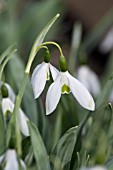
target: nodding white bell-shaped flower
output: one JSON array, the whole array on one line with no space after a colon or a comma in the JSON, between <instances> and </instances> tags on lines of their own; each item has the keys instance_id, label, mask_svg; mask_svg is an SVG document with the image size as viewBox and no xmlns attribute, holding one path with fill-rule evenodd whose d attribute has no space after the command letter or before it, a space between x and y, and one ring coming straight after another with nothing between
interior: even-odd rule
<instances>
[{"instance_id":1,"label":"nodding white bell-shaped flower","mask_svg":"<svg viewBox=\"0 0 113 170\"><path fill-rule=\"evenodd\" d=\"M35 99L39 97L42 92L43 91L46 84L46 81L49 80L50 76L50 70L52 75L52 77L54 81L59 71L49 63L43 62L37 66L34 70L31 78L31 82L33 89Z\"/></svg>"},{"instance_id":2,"label":"nodding white bell-shaped flower","mask_svg":"<svg viewBox=\"0 0 113 170\"><path fill-rule=\"evenodd\" d=\"M5 85L8 91L8 97L2 99L2 109L4 114L4 116L6 112L9 111L12 113L14 108L15 93L14 92L10 85L9 85L5 83ZM19 108L19 113L18 111L20 118L20 128L23 134L23 135L28 136L29 136L29 131L28 127L27 122L29 119L28 118L22 110L22 109Z\"/></svg>"},{"instance_id":3,"label":"nodding white bell-shaped flower","mask_svg":"<svg viewBox=\"0 0 113 170\"><path fill-rule=\"evenodd\" d=\"M84 85L79 81L72 76L70 75L68 71L64 72L59 72L55 80L51 85L48 90L46 100L46 114L48 115L53 112L56 108L61 96L61 93L68 93L72 92L72 93L76 99L80 104L80 105L89 110L93 110L92 111L95 109L95 105L94 101L92 97Z\"/></svg>"},{"instance_id":4,"label":"nodding white bell-shaped flower","mask_svg":"<svg viewBox=\"0 0 113 170\"><path fill-rule=\"evenodd\" d=\"M1 156L0 157L0 164L4 159L5 161L5 166L4 170L19 170L19 166L16 152L14 149L11 149L7 150L5 154ZM21 160L20 159L20 163L23 169L26 170L26 168L25 163Z\"/></svg>"},{"instance_id":5,"label":"nodding white bell-shaped flower","mask_svg":"<svg viewBox=\"0 0 113 170\"><path fill-rule=\"evenodd\" d=\"M79 170L108 170L104 167L100 166L94 166L96 167L88 168L82 168Z\"/></svg>"},{"instance_id":6,"label":"nodding white bell-shaped flower","mask_svg":"<svg viewBox=\"0 0 113 170\"><path fill-rule=\"evenodd\" d=\"M109 100L112 104L113 102L113 91L112 89L111 94L109 98Z\"/></svg>"},{"instance_id":7,"label":"nodding white bell-shaped flower","mask_svg":"<svg viewBox=\"0 0 113 170\"><path fill-rule=\"evenodd\" d=\"M21 132L22 132L24 136L29 136L29 131L28 127L27 122L29 119L28 118L23 111L19 108L19 113L18 111L20 120L19 124L20 122L19 126L20 125ZM2 109L4 114L8 111L10 111L12 114L14 107L14 103L9 99L11 98L3 98L2 101Z\"/></svg>"},{"instance_id":8,"label":"nodding white bell-shaped flower","mask_svg":"<svg viewBox=\"0 0 113 170\"><path fill-rule=\"evenodd\" d=\"M82 66L78 69L77 74L78 81L79 79L83 84L94 97L98 97L97 96L99 93L101 88L99 79L95 73L95 72L90 69L89 67L84 65L85 66Z\"/></svg>"}]
</instances>

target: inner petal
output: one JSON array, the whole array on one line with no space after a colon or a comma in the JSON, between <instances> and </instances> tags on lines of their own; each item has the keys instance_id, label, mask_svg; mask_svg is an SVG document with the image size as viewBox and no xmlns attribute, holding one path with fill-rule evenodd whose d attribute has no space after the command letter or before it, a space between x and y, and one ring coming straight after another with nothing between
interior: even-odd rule
<instances>
[{"instance_id":1,"label":"inner petal","mask_svg":"<svg viewBox=\"0 0 113 170\"><path fill-rule=\"evenodd\" d=\"M46 79L47 81L50 80L50 75L49 68L46 73Z\"/></svg>"},{"instance_id":2,"label":"inner petal","mask_svg":"<svg viewBox=\"0 0 113 170\"><path fill-rule=\"evenodd\" d=\"M67 94L71 92L70 91L69 82L67 77L63 72L62 74L61 81L61 85L62 89L61 90L62 94L66 94L65 93Z\"/></svg>"},{"instance_id":3,"label":"inner petal","mask_svg":"<svg viewBox=\"0 0 113 170\"><path fill-rule=\"evenodd\" d=\"M47 63L46 76L46 81L50 80L50 74L49 63Z\"/></svg>"},{"instance_id":4,"label":"inner petal","mask_svg":"<svg viewBox=\"0 0 113 170\"><path fill-rule=\"evenodd\" d=\"M63 95L64 94L66 93L67 94L71 93L70 92L70 87L65 84L62 86L62 90L61 90Z\"/></svg>"}]
</instances>

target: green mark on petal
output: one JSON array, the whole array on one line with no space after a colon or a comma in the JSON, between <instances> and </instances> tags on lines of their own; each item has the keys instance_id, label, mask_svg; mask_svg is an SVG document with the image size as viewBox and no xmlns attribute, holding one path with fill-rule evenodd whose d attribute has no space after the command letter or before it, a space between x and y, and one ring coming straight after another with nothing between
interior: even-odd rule
<instances>
[{"instance_id":1,"label":"green mark on petal","mask_svg":"<svg viewBox=\"0 0 113 170\"><path fill-rule=\"evenodd\" d=\"M66 94L70 93L70 90L69 85L68 87L65 83L62 87L62 94L68 93Z\"/></svg>"},{"instance_id":2,"label":"green mark on petal","mask_svg":"<svg viewBox=\"0 0 113 170\"><path fill-rule=\"evenodd\" d=\"M50 80L50 75L48 71L46 75L46 80Z\"/></svg>"}]
</instances>

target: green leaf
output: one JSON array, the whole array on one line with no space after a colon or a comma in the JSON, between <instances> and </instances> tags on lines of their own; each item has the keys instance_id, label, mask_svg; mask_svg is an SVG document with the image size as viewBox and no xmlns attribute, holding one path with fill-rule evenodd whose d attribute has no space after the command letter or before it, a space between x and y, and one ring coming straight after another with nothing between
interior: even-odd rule
<instances>
[{"instance_id":1,"label":"green leaf","mask_svg":"<svg viewBox=\"0 0 113 170\"><path fill-rule=\"evenodd\" d=\"M108 170L113 170L113 156L111 157L110 158L106 163L105 165L107 169Z\"/></svg>"},{"instance_id":2,"label":"green leaf","mask_svg":"<svg viewBox=\"0 0 113 170\"><path fill-rule=\"evenodd\" d=\"M78 51L81 40L82 31L82 27L80 22L76 22L74 25L72 39L71 49L69 57L69 66L68 67L71 73L74 74L75 72L75 66L77 63L77 59Z\"/></svg>"},{"instance_id":3,"label":"green leaf","mask_svg":"<svg viewBox=\"0 0 113 170\"><path fill-rule=\"evenodd\" d=\"M51 168L50 169L49 156L48 157L47 152L42 139L38 130L36 126L34 126L36 125L30 122L28 122L30 133L31 141L33 149L34 156L36 161L37 169L40 170L44 170L46 167L46 170L50 170Z\"/></svg>"},{"instance_id":4,"label":"green leaf","mask_svg":"<svg viewBox=\"0 0 113 170\"><path fill-rule=\"evenodd\" d=\"M61 170L65 169L63 170L68 170L69 168L72 155L73 151L76 141L77 132L78 128L76 127L72 127L74 128L71 128L64 134L55 147L51 154L50 159L51 157L51 161L53 164L54 170Z\"/></svg>"},{"instance_id":5,"label":"green leaf","mask_svg":"<svg viewBox=\"0 0 113 170\"><path fill-rule=\"evenodd\" d=\"M0 65L6 57L15 49L14 46L15 48L15 43L13 44L6 49L0 56Z\"/></svg>"},{"instance_id":6,"label":"green leaf","mask_svg":"<svg viewBox=\"0 0 113 170\"><path fill-rule=\"evenodd\" d=\"M0 156L5 151L6 148L6 134L5 134L5 124L4 124L4 119L2 114L2 111L0 107ZM1 106L0 106L1 107Z\"/></svg>"},{"instance_id":7,"label":"green leaf","mask_svg":"<svg viewBox=\"0 0 113 170\"><path fill-rule=\"evenodd\" d=\"M106 83L103 89L99 95L96 102L96 108L98 108L102 105L107 104L109 102L109 98L111 91L113 88L113 71L110 77Z\"/></svg>"},{"instance_id":8,"label":"green leaf","mask_svg":"<svg viewBox=\"0 0 113 170\"><path fill-rule=\"evenodd\" d=\"M45 26L36 39L32 47L28 62L29 62L25 70L26 73L29 73L30 71L31 66L34 59L36 55L36 54L40 48L41 43L42 43L47 33L56 20L59 16L59 14L58 14L52 19L51 20L46 26Z\"/></svg>"},{"instance_id":9,"label":"green leaf","mask_svg":"<svg viewBox=\"0 0 113 170\"><path fill-rule=\"evenodd\" d=\"M0 70L0 81L2 77L2 74L6 65L10 59L17 50L18 49L14 49L11 53L8 53L10 54L6 57L1 65Z\"/></svg>"},{"instance_id":10,"label":"green leaf","mask_svg":"<svg viewBox=\"0 0 113 170\"><path fill-rule=\"evenodd\" d=\"M90 162L93 166L94 163L99 164L104 164L107 158L107 154L109 150L110 144L110 142L108 136L109 131L112 118L112 109L110 104L107 104L109 105L103 107L99 109L94 112L93 117L92 124L90 119L89 124L89 129L84 141L85 150L86 150L89 155L91 155Z\"/></svg>"},{"instance_id":11,"label":"green leaf","mask_svg":"<svg viewBox=\"0 0 113 170\"><path fill-rule=\"evenodd\" d=\"M36 51L37 47L38 46L43 42L43 41L47 33L56 20L59 16L59 14L57 14L44 28L38 36L35 41L33 47Z\"/></svg>"}]
</instances>

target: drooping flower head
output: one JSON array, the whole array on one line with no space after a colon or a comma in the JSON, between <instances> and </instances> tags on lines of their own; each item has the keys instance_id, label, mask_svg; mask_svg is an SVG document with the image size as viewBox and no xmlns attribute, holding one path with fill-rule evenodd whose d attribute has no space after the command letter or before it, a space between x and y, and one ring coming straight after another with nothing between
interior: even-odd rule
<instances>
[{"instance_id":1,"label":"drooping flower head","mask_svg":"<svg viewBox=\"0 0 113 170\"><path fill-rule=\"evenodd\" d=\"M93 111L95 108L95 104L93 99L91 95L83 84L72 76L70 74L67 70L67 68L65 58L62 57L60 63L61 70L58 74L55 80L51 85L47 93L46 102L46 114L48 115L53 112L56 108L61 96L61 94L68 93L72 92L72 93L76 99L80 104L83 107L89 110Z\"/></svg>"},{"instance_id":2,"label":"drooping flower head","mask_svg":"<svg viewBox=\"0 0 113 170\"><path fill-rule=\"evenodd\" d=\"M68 93L72 92L72 93L76 99L80 104L80 105L89 110L93 110L92 111L96 108L95 107L94 101L91 95L83 84L72 76L70 75L68 71L64 72L59 72L56 79L51 85L47 93L46 102L46 113L47 115L53 112L55 109L56 108L61 96L61 94Z\"/></svg>"},{"instance_id":3,"label":"drooping flower head","mask_svg":"<svg viewBox=\"0 0 113 170\"><path fill-rule=\"evenodd\" d=\"M43 62L37 66L34 70L31 78L31 82L33 89L35 99L39 97L42 92L43 91L46 84L46 81L50 79L50 72L51 70L52 77L54 81L58 73L58 71L55 67L50 64L49 60L50 60L48 56L50 54L47 54Z\"/></svg>"},{"instance_id":4,"label":"drooping flower head","mask_svg":"<svg viewBox=\"0 0 113 170\"><path fill-rule=\"evenodd\" d=\"M9 112L13 113L14 108L15 94L13 90L10 85L5 83L6 84L2 84L1 86L2 96L3 97L2 100L2 110L5 118L6 116L7 118L7 111L11 111ZM22 110L23 109L19 108L19 113L18 111L20 118L20 128L23 134L23 135L28 136L29 136L29 131L27 123L28 119L29 120L28 118Z\"/></svg>"}]
</instances>

